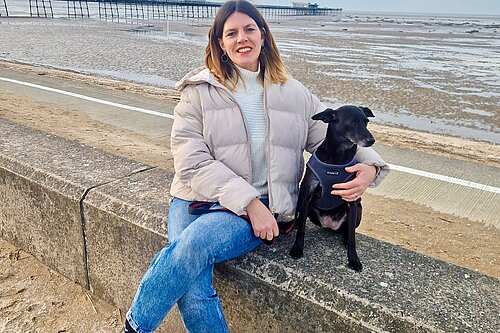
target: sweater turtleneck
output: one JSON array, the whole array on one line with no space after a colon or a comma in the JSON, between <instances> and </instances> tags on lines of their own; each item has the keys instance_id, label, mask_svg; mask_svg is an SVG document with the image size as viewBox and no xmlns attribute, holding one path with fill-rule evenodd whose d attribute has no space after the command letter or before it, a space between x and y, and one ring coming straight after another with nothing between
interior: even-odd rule
<instances>
[{"instance_id":1,"label":"sweater turtleneck","mask_svg":"<svg viewBox=\"0 0 500 333\"><path fill-rule=\"evenodd\" d=\"M252 184L262 196L268 194L267 183L267 167L265 155L265 142L267 126L264 111L263 99L264 95L264 89L258 79L260 68L254 72L238 67L241 77L236 86L236 91L232 94L240 106L245 118L245 122L248 128L250 139L252 170Z\"/></svg>"},{"instance_id":2,"label":"sweater turtleneck","mask_svg":"<svg viewBox=\"0 0 500 333\"><path fill-rule=\"evenodd\" d=\"M236 90L239 91L247 91L245 92L254 91L263 91L263 88L258 79L258 76L260 72L260 64L259 67L257 71L255 72L250 71L242 68L238 66L236 66L240 72L241 78L238 82L236 86Z\"/></svg>"}]
</instances>

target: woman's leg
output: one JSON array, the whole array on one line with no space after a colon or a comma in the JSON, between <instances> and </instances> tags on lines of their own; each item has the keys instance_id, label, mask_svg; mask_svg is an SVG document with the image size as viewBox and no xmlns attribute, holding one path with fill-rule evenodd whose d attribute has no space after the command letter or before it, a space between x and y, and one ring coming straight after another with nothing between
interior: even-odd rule
<instances>
[{"instance_id":1,"label":"woman's leg","mask_svg":"<svg viewBox=\"0 0 500 333\"><path fill-rule=\"evenodd\" d=\"M185 326L189 332L228 332L227 325L222 310L219 298L212 286L213 269L214 265L209 265L206 269L201 272L197 278L183 296L178 300L177 304ZM170 241L179 236L185 228L200 216L188 214L188 207L191 202L176 198L175 197L169 209L168 222L168 236ZM207 327L205 320L208 318L213 318L211 327Z\"/></svg>"},{"instance_id":2,"label":"woman's leg","mask_svg":"<svg viewBox=\"0 0 500 333\"><path fill-rule=\"evenodd\" d=\"M132 306L127 315L130 325L139 332L150 332L157 328L170 309L186 293L186 299L180 302L185 322L194 331L203 331L203 328L214 333L216 329L227 330L220 307L220 303L211 286L212 269L215 262L219 262L237 257L257 247L262 241L254 235L250 224L231 213L225 212L215 212L200 216L178 235L173 237L169 246L160 251L153 260L139 287ZM201 309L206 314L200 318L194 313ZM207 297L216 299L203 302ZM217 316L210 315L207 319L206 315L215 313ZM202 326L198 320L202 320Z\"/></svg>"}]
</instances>

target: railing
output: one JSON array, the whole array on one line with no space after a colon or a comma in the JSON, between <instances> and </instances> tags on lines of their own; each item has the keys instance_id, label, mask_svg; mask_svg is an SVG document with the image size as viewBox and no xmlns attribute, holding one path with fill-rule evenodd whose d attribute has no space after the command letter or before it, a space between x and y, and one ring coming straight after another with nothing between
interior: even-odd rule
<instances>
[{"instance_id":1,"label":"railing","mask_svg":"<svg viewBox=\"0 0 500 333\"><path fill-rule=\"evenodd\" d=\"M67 14L69 18L89 18L90 14L88 4L89 3L85 0L67 0Z\"/></svg>"},{"instance_id":2,"label":"railing","mask_svg":"<svg viewBox=\"0 0 500 333\"><path fill-rule=\"evenodd\" d=\"M9 16L6 0L3 0L3 6L0 6L0 16ZM6 14L3 14L4 13Z\"/></svg>"},{"instance_id":3,"label":"railing","mask_svg":"<svg viewBox=\"0 0 500 333\"><path fill-rule=\"evenodd\" d=\"M33 17L49 17L54 18L52 4L51 0L29 0L30 12L30 16Z\"/></svg>"}]
</instances>

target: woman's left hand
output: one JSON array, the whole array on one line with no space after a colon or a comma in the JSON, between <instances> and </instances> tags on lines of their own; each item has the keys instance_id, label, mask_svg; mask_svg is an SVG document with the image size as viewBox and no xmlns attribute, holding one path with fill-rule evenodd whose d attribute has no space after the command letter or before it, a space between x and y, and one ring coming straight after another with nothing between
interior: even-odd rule
<instances>
[{"instance_id":1,"label":"woman's left hand","mask_svg":"<svg viewBox=\"0 0 500 333\"><path fill-rule=\"evenodd\" d=\"M344 168L349 173L356 173L356 176L353 180L343 183L334 184L333 187L332 195L337 195L341 196L343 200L350 202L354 201L361 197L371 183L374 179L376 175L376 167L371 165L361 164L363 163L358 163L353 166Z\"/></svg>"}]
</instances>

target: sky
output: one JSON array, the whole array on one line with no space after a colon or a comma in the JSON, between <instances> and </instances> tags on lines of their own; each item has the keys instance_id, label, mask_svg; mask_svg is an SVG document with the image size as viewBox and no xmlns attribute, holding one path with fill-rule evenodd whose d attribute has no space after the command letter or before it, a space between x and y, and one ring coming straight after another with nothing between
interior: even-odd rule
<instances>
[{"instance_id":1,"label":"sky","mask_svg":"<svg viewBox=\"0 0 500 333\"><path fill-rule=\"evenodd\" d=\"M320 7L341 8L346 11L383 12L412 13L419 13L477 15L500 15L500 0L254 0L255 3L262 4L268 4L291 5L291 1L318 3Z\"/></svg>"}]
</instances>

